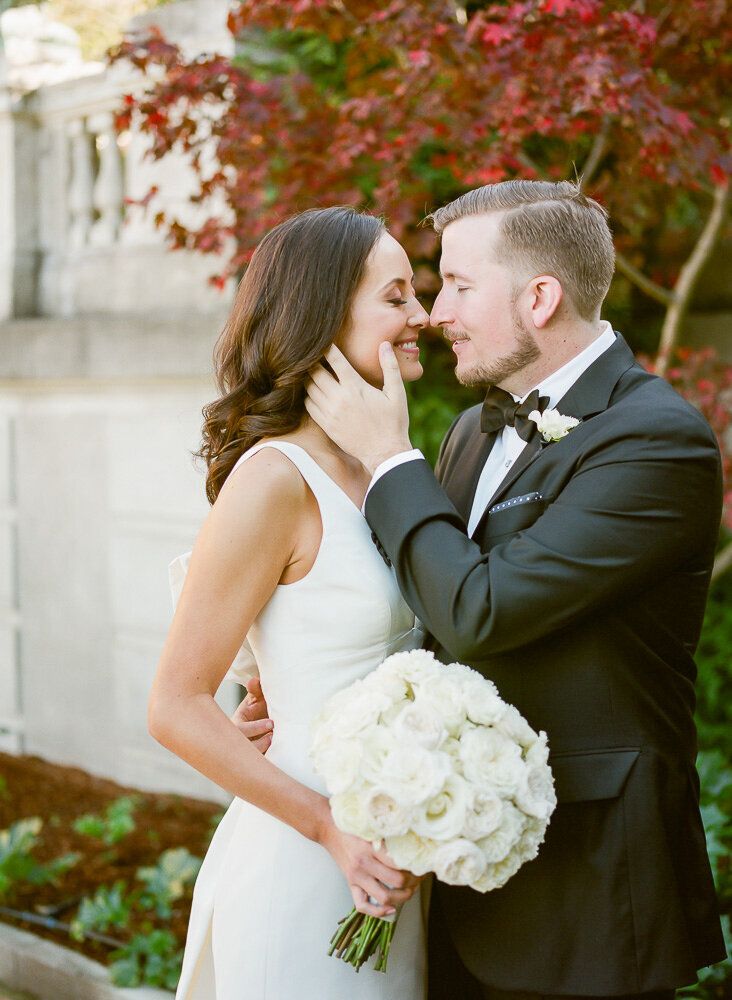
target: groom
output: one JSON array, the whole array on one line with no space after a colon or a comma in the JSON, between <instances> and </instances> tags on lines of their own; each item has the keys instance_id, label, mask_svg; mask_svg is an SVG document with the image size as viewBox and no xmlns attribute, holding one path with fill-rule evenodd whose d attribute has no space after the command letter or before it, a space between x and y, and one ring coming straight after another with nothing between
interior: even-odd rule
<instances>
[{"instance_id":1,"label":"groom","mask_svg":"<svg viewBox=\"0 0 732 1000\"><path fill-rule=\"evenodd\" d=\"M334 347L327 357L338 379L322 368L314 374L307 409L329 436L374 474L363 509L381 553L393 565L404 596L429 631L438 658L466 662L494 681L504 699L516 705L535 729L547 731L559 803L538 858L524 866L502 889L486 894L436 883L431 918L431 997L529 998L610 996L672 998L674 988L695 981L696 970L725 956L698 803L692 655L699 636L720 518L721 476L717 444L703 417L662 380L645 372L599 313L615 264L605 211L571 183L509 181L469 192L431 216L442 241L442 286L430 319L453 345L460 382L488 388L486 402L459 415L443 442L435 474L410 444L405 396L392 350L382 344L383 392L366 385Z\"/></svg>"}]
</instances>

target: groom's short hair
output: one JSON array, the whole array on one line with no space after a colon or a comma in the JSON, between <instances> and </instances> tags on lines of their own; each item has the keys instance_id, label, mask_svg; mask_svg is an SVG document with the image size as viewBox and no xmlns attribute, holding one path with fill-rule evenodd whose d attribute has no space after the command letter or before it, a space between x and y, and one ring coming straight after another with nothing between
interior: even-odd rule
<instances>
[{"instance_id":1,"label":"groom's short hair","mask_svg":"<svg viewBox=\"0 0 732 1000\"><path fill-rule=\"evenodd\" d=\"M496 261L522 273L528 270L534 275L550 274L557 278L582 319L591 320L597 315L607 292L614 272L615 254L606 211L600 204L584 195L579 185L568 181L554 183L544 181L508 180L469 191L427 217L439 234L448 226L462 217L498 212L504 213L499 230L499 241L496 251Z\"/></svg>"}]
</instances>

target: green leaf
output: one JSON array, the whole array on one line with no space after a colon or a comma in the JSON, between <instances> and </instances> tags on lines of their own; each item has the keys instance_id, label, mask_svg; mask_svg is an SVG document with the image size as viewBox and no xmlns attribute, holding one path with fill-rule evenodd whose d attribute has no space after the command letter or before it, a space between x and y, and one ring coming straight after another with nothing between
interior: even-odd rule
<instances>
[{"instance_id":1,"label":"green leaf","mask_svg":"<svg viewBox=\"0 0 732 1000\"><path fill-rule=\"evenodd\" d=\"M163 852L158 861L156 866L139 868L135 877L143 882L145 887L141 900L143 906L156 909L160 916L167 917L170 913L170 904L183 896L187 887L192 886L202 863L200 858L194 856L184 848L176 848Z\"/></svg>"}]
</instances>

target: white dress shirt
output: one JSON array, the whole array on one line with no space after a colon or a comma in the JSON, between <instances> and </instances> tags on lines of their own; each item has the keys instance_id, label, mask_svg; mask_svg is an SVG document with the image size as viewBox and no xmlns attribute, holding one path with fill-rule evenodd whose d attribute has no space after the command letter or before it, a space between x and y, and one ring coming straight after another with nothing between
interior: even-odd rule
<instances>
[{"instance_id":1,"label":"white dress shirt","mask_svg":"<svg viewBox=\"0 0 732 1000\"><path fill-rule=\"evenodd\" d=\"M496 439L482 471L477 487L468 524L468 536L472 535L491 499L527 443L519 437L514 427L506 426ZM549 408L554 408L585 371L614 343L616 338L609 322L601 321L601 333L590 345L559 369L552 373L534 388L539 390L539 395L549 398ZM367 494L379 478L395 467L405 462L425 458L419 450L414 449L391 457L377 467L367 490ZM514 395L516 402L523 401L533 389L520 398Z\"/></svg>"}]
</instances>

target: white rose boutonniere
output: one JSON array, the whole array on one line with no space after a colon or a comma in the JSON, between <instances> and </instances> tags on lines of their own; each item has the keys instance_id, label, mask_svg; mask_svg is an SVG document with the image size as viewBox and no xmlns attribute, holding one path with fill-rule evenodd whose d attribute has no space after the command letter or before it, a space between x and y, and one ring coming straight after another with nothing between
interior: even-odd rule
<instances>
[{"instance_id":1,"label":"white rose boutonniere","mask_svg":"<svg viewBox=\"0 0 732 1000\"><path fill-rule=\"evenodd\" d=\"M537 409L528 414L531 421L535 422L545 442L554 442L563 438L581 422L573 417L564 415L555 409L548 408L542 414Z\"/></svg>"}]
</instances>

